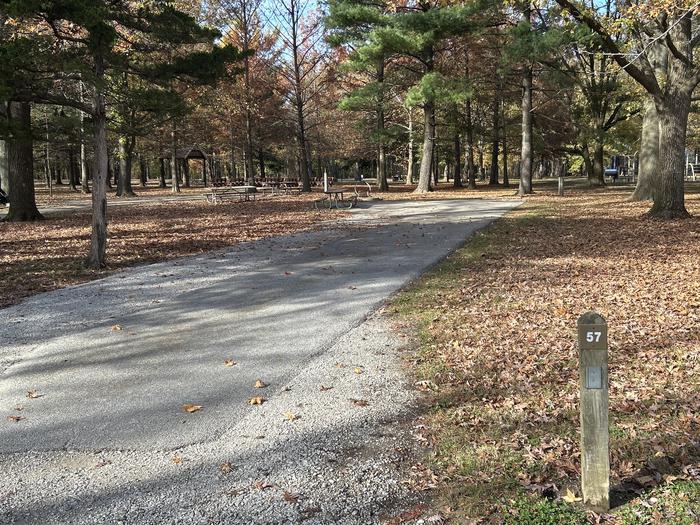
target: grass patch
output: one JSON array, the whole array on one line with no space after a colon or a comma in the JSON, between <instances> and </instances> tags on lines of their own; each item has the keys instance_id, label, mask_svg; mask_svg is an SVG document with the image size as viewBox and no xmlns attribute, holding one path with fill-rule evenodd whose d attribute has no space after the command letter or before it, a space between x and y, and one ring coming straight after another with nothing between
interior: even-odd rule
<instances>
[{"instance_id":1,"label":"grass patch","mask_svg":"<svg viewBox=\"0 0 700 525\"><path fill-rule=\"evenodd\" d=\"M587 522L585 514L582 511L562 502L552 501L547 499L520 497L515 501L504 509L504 525L580 525Z\"/></svg>"},{"instance_id":2,"label":"grass patch","mask_svg":"<svg viewBox=\"0 0 700 525\"><path fill-rule=\"evenodd\" d=\"M680 481L654 490L634 502L629 506L621 510L618 515L619 525L646 525L651 523L673 525L695 525L700 523L700 482L686 481Z\"/></svg>"}]
</instances>

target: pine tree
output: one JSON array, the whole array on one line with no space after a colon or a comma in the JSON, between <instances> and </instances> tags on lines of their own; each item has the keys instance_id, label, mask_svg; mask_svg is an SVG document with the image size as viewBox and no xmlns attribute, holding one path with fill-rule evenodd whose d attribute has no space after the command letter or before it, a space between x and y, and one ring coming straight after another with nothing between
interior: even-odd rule
<instances>
[{"instance_id":1,"label":"pine tree","mask_svg":"<svg viewBox=\"0 0 700 525\"><path fill-rule=\"evenodd\" d=\"M61 68L60 75L74 75L91 91L92 105L75 100L65 102L88 113L92 120L95 162L92 197L93 218L90 253L85 264L94 268L104 267L106 258L107 220L106 190L108 171L107 123L107 97L109 93L109 77L120 72L136 75L148 85L143 92L155 98L171 86L174 79L185 79L198 82L213 82L227 73L227 64L240 58L239 51L230 46L220 47L213 44L219 32L199 26L191 16L174 8L170 2L154 2L136 3L126 0L95 0L91 2L80 0L45 1L21 0L0 0L0 9L10 16L23 20L34 20L38 26L37 35L42 36L48 34L61 43L59 56L53 58ZM56 100L59 96L48 92L47 99ZM38 98L42 95L35 90L28 96ZM176 121L178 113L172 110L172 122Z\"/></svg>"},{"instance_id":2,"label":"pine tree","mask_svg":"<svg viewBox=\"0 0 700 525\"><path fill-rule=\"evenodd\" d=\"M330 5L330 22L336 29L338 41L351 44L349 60L359 66L374 67L381 60L388 65L393 63L397 66L415 68L419 71L407 97L409 104L419 105L423 108L424 128L420 174L416 192L423 193L430 190L430 177L434 161L433 156L435 142L436 106L442 99L454 97L453 87L459 93L465 88L444 77L437 68L437 60L446 40L452 36L469 34L479 28L478 14L485 8L486 2L478 1L455 5L447 5L424 1L413 4L402 4L390 10L366 2L354 0L334 0Z\"/></svg>"}]
</instances>

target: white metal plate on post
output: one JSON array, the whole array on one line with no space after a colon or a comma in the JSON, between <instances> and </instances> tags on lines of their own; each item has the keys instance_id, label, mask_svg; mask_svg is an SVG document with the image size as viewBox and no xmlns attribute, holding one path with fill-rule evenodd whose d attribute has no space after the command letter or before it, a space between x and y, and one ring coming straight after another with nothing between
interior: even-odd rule
<instances>
[{"instance_id":1,"label":"white metal plate on post","mask_svg":"<svg viewBox=\"0 0 700 525\"><path fill-rule=\"evenodd\" d=\"M603 389L603 372L602 367L586 367L586 389Z\"/></svg>"}]
</instances>

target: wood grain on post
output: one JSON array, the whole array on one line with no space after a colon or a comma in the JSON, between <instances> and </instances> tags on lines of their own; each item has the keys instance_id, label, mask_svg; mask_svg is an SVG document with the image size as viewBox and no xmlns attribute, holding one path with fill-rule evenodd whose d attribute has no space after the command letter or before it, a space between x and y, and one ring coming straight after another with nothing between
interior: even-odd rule
<instances>
[{"instance_id":1,"label":"wood grain on post","mask_svg":"<svg viewBox=\"0 0 700 525\"><path fill-rule=\"evenodd\" d=\"M607 324L604 318L595 312L586 312L577 321L578 333L580 391L581 449L581 470L583 501L588 509L598 512L606 512L610 509L609 496L609 480L610 476L609 455L608 364Z\"/></svg>"}]
</instances>

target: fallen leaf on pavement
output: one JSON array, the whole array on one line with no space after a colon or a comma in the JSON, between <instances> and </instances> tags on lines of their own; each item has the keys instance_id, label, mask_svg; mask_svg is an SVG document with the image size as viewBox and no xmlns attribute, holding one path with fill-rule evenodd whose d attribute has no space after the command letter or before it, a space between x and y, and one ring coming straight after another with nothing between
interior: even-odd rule
<instances>
[{"instance_id":1,"label":"fallen leaf on pavement","mask_svg":"<svg viewBox=\"0 0 700 525\"><path fill-rule=\"evenodd\" d=\"M123 327L122 329L121 325L116 324L111 327L111 331L114 332L118 331L122 331Z\"/></svg>"},{"instance_id":2,"label":"fallen leaf on pavement","mask_svg":"<svg viewBox=\"0 0 700 525\"><path fill-rule=\"evenodd\" d=\"M255 382L254 387L258 389L265 388L269 385L260 379L257 379Z\"/></svg>"},{"instance_id":3,"label":"fallen leaf on pavement","mask_svg":"<svg viewBox=\"0 0 700 525\"><path fill-rule=\"evenodd\" d=\"M359 399L350 399L350 400L353 404L353 405L362 407L367 406L368 406L369 402L365 400Z\"/></svg>"},{"instance_id":4,"label":"fallen leaf on pavement","mask_svg":"<svg viewBox=\"0 0 700 525\"><path fill-rule=\"evenodd\" d=\"M284 413L284 416L286 420L293 421L298 419L301 417L296 414L292 412L289 411Z\"/></svg>"},{"instance_id":5,"label":"fallen leaf on pavement","mask_svg":"<svg viewBox=\"0 0 700 525\"><path fill-rule=\"evenodd\" d=\"M8 416L7 419L12 422L18 422L23 420L27 418L21 416L11 415L12 416Z\"/></svg>"},{"instance_id":6,"label":"fallen leaf on pavement","mask_svg":"<svg viewBox=\"0 0 700 525\"><path fill-rule=\"evenodd\" d=\"M267 482L262 480L259 480L254 482L253 487L258 490L263 490L274 487L273 486L273 485Z\"/></svg>"},{"instance_id":7,"label":"fallen leaf on pavement","mask_svg":"<svg viewBox=\"0 0 700 525\"><path fill-rule=\"evenodd\" d=\"M183 463L183 458L177 454L175 454L172 459L172 462L177 465L179 465Z\"/></svg>"},{"instance_id":8,"label":"fallen leaf on pavement","mask_svg":"<svg viewBox=\"0 0 700 525\"><path fill-rule=\"evenodd\" d=\"M225 474L226 474L230 473L233 469L233 465L229 462L223 462L219 467L220 471Z\"/></svg>"},{"instance_id":9,"label":"fallen leaf on pavement","mask_svg":"<svg viewBox=\"0 0 700 525\"><path fill-rule=\"evenodd\" d=\"M290 493L292 492L285 491L283 494L283 499L288 502L293 504L298 502L299 498L300 497L296 494Z\"/></svg>"},{"instance_id":10,"label":"fallen leaf on pavement","mask_svg":"<svg viewBox=\"0 0 700 525\"><path fill-rule=\"evenodd\" d=\"M232 367L238 364L232 359L228 359L224 361L224 365L227 367Z\"/></svg>"},{"instance_id":11,"label":"fallen leaf on pavement","mask_svg":"<svg viewBox=\"0 0 700 525\"><path fill-rule=\"evenodd\" d=\"M189 413L193 413L198 411L202 409L202 406L198 405L190 404L184 404L182 407L185 412Z\"/></svg>"},{"instance_id":12,"label":"fallen leaf on pavement","mask_svg":"<svg viewBox=\"0 0 700 525\"><path fill-rule=\"evenodd\" d=\"M250 397L249 404L252 405L261 405L268 400L261 396L255 396L251 398Z\"/></svg>"},{"instance_id":13,"label":"fallen leaf on pavement","mask_svg":"<svg viewBox=\"0 0 700 525\"><path fill-rule=\"evenodd\" d=\"M330 390L334 388L333 386L324 386L323 384L321 385L320 386L320 391L326 391Z\"/></svg>"},{"instance_id":14,"label":"fallen leaf on pavement","mask_svg":"<svg viewBox=\"0 0 700 525\"><path fill-rule=\"evenodd\" d=\"M362 368L358 367L357 366L354 370L354 373L359 375L360 374L361 374L365 371Z\"/></svg>"},{"instance_id":15,"label":"fallen leaf on pavement","mask_svg":"<svg viewBox=\"0 0 700 525\"><path fill-rule=\"evenodd\" d=\"M41 395L37 390L36 390L28 390L26 396L27 398L32 399L36 399L42 396Z\"/></svg>"}]
</instances>

